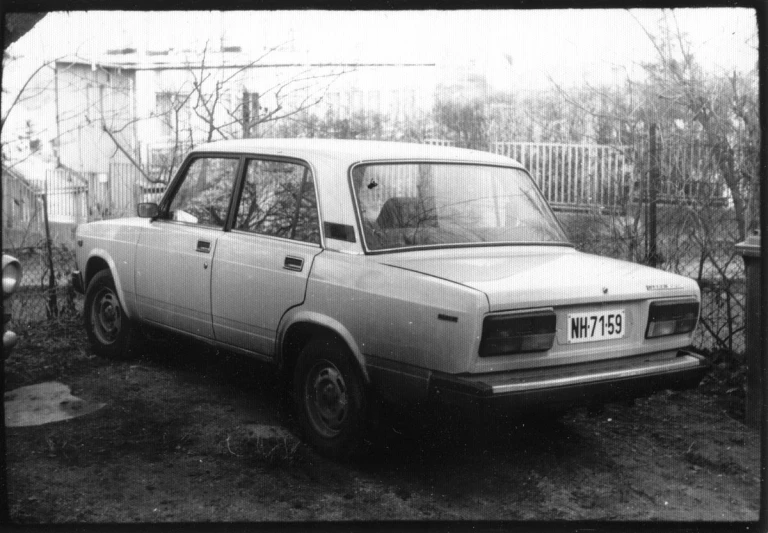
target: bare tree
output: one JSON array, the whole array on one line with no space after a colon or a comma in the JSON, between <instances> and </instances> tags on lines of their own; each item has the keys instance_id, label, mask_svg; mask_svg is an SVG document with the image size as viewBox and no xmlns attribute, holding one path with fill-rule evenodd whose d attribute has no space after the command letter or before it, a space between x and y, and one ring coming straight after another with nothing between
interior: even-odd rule
<instances>
[{"instance_id":1,"label":"bare tree","mask_svg":"<svg viewBox=\"0 0 768 533\"><path fill-rule=\"evenodd\" d=\"M648 177L651 169L647 136L651 123L658 126L659 158L657 162L660 179L657 185L660 266L696 278L702 288L702 326L715 347L738 351L740 344L734 340L742 330L743 300L739 285L743 267L733 245L759 224L758 199L760 130L757 122L759 116L757 68L748 73L707 71L697 61L692 48L677 23L673 11L666 11L654 31L640 25L656 51L655 60L643 65L644 79L627 78L622 90L588 86L578 92L556 87L566 103L595 121L597 136L603 143L618 139L632 148L624 153L633 163L637 187L633 195L639 201L628 206L648 205ZM599 238L607 233L598 226L606 224L606 217L597 217L579 231L589 246L614 242L616 249L626 250L626 243L638 243L645 231L641 209L634 209L634 221L628 217L624 229L630 230L621 241L622 233L610 222L611 241Z\"/></svg>"},{"instance_id":2,"label":"bare tree","mask_svg":"<svg viewBox=\"0 0 768 533\"><path fill-rule=\"evenodd\" d=\"M477 99L465 102L448 99L437 98L433 110L433 116L438 128L446 132L455 141L457 146L475 149L487 149L488 138L487 129L487 121L483 102Z\"/></svg>"},{"instance_id":3,"label":"bare tree","mask_svg":"<svg viewBox=\"0 0 768 533\"><path fill-rule=\"evenodd\" d=\"M10 117L17 114L24 105L41 97L47 91L54 89L54 77L50 75L55 71L55 64L63 58L59 57L41 62L27 77L15 94L11 93L4 82L2 92L3 100L10 102L0 117L0 133L4 146L13 143L8 137L7 125ZM29 147L29 142L42 132L34 131L32 118L28 115L24 120L26 133L18 138ZM29 150L27 156L21 158L3 157L3 167L12 168L29 157L36 150ZM6 72L10 64L18 59L4 51L3 68Z\"/></svg>"},{"instance_id":4,"label":"bare tree","mask_svg":"<svg viewBox=\"0 0 768 533\"><path fill-rule=\"evenodd\" d=\"M656 50L657 62L646 66L649 90L660 102L659 109L670 109L682 114L691 126L691 135L705 142L716 168L730 191L739 225L739 238L743 240L748 230L758 225L759 150L760 136L756 68L751 74L707 74L697 62L690 44L681 30L672 11L663 17L658 33L654 34L639 23Z\"/></svg>"},{"instance_id":5,"label":"bare tree","mask_svg":"<svg viewBox=\"0 0 768 533\"><path fill-rule=\"evenodd\" d=\"M285 79L261 87L259 92L249 90L247 78L250 73L258 72L268 54L281 48L277 46L269 50L259 57L243 65L231 66L212 65L206 46L198 62L185 64L187 81L164 94L168 101L164 109L159 109L149 117L137 117L136 120L157 119L164 123L171 136L170 153L166 154L160 173L151 175L149 169L134 158L116 135L130 124L109 124L106 117L102 117L102 127L118 148L148 181L155 183L168 181L179 164L184 151L196 143L234 138L255 136L260 125L287 120L306 112L321 102L329 86L349 69L319 70L313 67L300 67ZM268 98L276 104L271 109L261 104Z\"/></svg>"}]
</instances>

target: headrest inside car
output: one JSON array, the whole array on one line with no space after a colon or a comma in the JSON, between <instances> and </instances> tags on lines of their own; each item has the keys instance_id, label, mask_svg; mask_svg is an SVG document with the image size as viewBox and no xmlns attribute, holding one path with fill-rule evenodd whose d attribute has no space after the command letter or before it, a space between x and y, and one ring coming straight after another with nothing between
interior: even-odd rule
<instances>
[{"instance_id":1,"label":"headrest inside car","mask_svg":"<svg viewBox=\"0 0 768 533\"><path fill-rule=\"evenodd\" d=\"M390 228L413 228L425 226L436 226L436 220L434 214L428 212L420 204L418 198L408 197L392 197L387 200L382 207L376 221L379 227L383 229Z\"/></svg>"}]
</instances>

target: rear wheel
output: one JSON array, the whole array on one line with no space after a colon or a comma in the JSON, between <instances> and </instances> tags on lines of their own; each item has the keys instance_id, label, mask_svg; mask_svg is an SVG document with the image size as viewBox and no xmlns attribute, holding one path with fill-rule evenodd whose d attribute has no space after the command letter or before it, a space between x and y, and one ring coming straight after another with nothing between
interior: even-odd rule
<instances>
[{"instance_id":1,"label":"rear wheel","mask_svg":"<svg viewBox=\"0 0 768 533\"><path fill-rule=\"evenodd\" d=\"M300 426L307 441L322 454L338 459L347 458L356 451L362 440L367 404L363 380L354 360L347 347L341 342L332 338L318 337L309 341L300 354L294 373L294 398Z\"/></svg>"},{"instance_id":2,"label":"rear wheel","mask_svg":"<svg viewBox=\"0 0 768 533\"><path fill-rule=\"evenodd\" d=\"M88 285L85 296L84 315L85 326L90 345L93 351L100 356L111 358L123 358L134 354L137 347L137 335L130 321L124 313L116 291L114 281L111 274L108 270L102 270L95 275Z\"/></svg>"}]
</instances>

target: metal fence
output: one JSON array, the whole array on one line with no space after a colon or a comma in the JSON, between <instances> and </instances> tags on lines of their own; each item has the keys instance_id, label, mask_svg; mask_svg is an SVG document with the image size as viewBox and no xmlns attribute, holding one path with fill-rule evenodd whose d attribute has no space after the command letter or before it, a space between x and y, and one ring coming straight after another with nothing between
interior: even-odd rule
<instances>
[{"instance_id":1,"label":"metal fence","mask_svg":"<svg viewBox=\"0 0 768 533\"><path fill-rule=\"evenodd\" d=\"M648 184L649 152L647 138L633 146L617 146L593 144L575 144L540 142L489 142L487 151L515 159L529 170L548 202L557 210L584 210L598 207L606 209L625 209L627 202L648 201ZM706 145L698 142L677 142L671 142L660 150L660 165L663 170L658 189L657 202L661 204L695 203L700 202L728 204L728 189L712 168ZM455 141L431 138L424 140L425 144L440 146L455 146Z\"/></svg>"},{"instance_id":2,"label":"metal fence","mask_svg":"<svg viewBox=\"0 0 768 533\"><path fill-rule=\"evenodd\" d=\"M81 181L72 183L73 179L65 180L55 179L56 186L47 188L50 221L75 224L93 220L132 216L136 211L137 204L146 201L154 201L165 191L166 183L154 183L145 179L134 165L111 163L108 173L89 173L77 174ZM58 174L60 170L48 170L49 174ZM46 193L46 188L38 192L41 196Z\"/></svg>"},{"instance_id":3,"label":"metal fence","mask_svg":"<svg viewBox=\"0 0 768 533\"><path fill-rule=\"evenodd\" d=\"M75 267L74 250L64 245L52 246L49 260L48 248L42 244L9 251L22 263L23 276L20 287L10 300L10 310L12 314L11 328L20 328L29 327L59 317L78 314L82 308L82 299L74 290L69 281L69 274ZM50 283L51 263L53 267L53 284Z\"/></svg>"},{"instance_id":4,"label":"metal fence","mask_svg":"<svg viewBox=\"0 0 768 533\"><path fill-rule=\"evenodd\" d=\"M46 209L52 241L58 244L74 245L74 230L77 224L98 220L131 216L135 216L137 203L159 201L167 186L165 182L154 183L147 180L132 164L113 164L109 166L109 173L76 173L60 169L47 170L43 180L31 180L34 185L29 202L31 206L23 210L18 209L13 219L3 217L3 228L4 246L18 248L33 246L45 235L45 213Z\"/></svg>"},{"instance_id":5,"label":"metal fence","mask_svg":"<svg viewBox=\"0 0 768 533\"><path fill-rule=\"evenodd\" d=\"M731 210L714 203L682 204L660 206L657 238L658 268L686 276L697 281L701 290L701 322L693 343L698 347L712 350L723 349L742 354L745 346L745 276L743 259L736 252L735 245L739 240L738 224ZM573 242L583 251L647 264L647 237L645 213L641 206L633 213L623 214L598 212L557 213Z\"/></svg>"},{"instance_id":6,"label":"metal fence","mask_svg":"<svg viewBox=\"0 0 768 533\"><path fill-rule=\"evenodd\" d=\"M515 159L525 166L531 173L548 202L555 208L583 208L592 206L611 207L625 204L631 191L632 175L633 168L630 160L625 156L627 150L610 146L548 143L492 142L489 151Z\"/></svg>"}]
</instances>

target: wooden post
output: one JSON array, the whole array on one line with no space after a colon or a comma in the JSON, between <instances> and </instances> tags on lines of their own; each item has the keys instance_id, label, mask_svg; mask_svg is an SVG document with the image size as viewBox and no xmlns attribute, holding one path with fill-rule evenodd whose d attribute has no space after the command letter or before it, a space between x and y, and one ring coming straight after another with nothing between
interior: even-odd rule
<instances>
[{"instance_id":1,"label":"wooden post","mask_svg":"<svg viewBox=\"0 0 768 533\"><path fill-rule=\"evenodd\" d=\"M745 321L746 339L747 377L746 420L747 425L759 429L761 422L761 410L762 404L765 399L765 386L764 366L766 363L761 339L761 261L760 236L758 231L736 246L737 252L742 255L745 265L746 287Z\"/></svg>"},{"instance_id":2,"label":"wooden post","mask_svg":"<svg viewBox=\"0 0 768 533\"><path fill-rule=\"evenodd\" d=\"M58 316L58 309L56 289L56 281L52 253L52 249L48 213L48 174L46 171L45 191L43 197L43 209L46 238L46 248L49 272L48 291L48 318L52 318Z\"/></svg>"}]
</instances>

